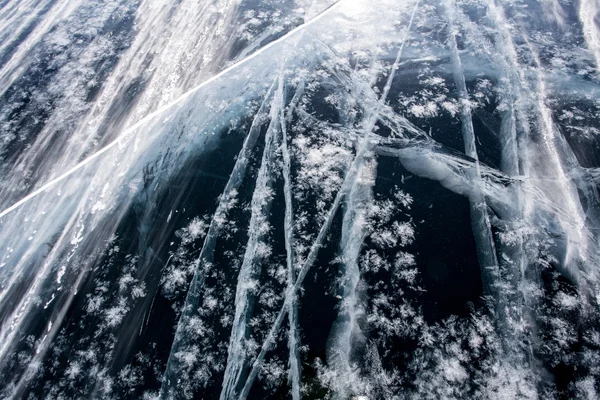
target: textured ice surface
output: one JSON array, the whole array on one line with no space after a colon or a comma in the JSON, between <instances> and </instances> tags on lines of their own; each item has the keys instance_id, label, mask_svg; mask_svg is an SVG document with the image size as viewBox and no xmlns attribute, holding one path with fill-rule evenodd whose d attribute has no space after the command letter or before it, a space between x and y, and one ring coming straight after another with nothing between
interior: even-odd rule
<instances>
[{"instance_id":1,"label":"textured ice surface","mask_svg":"<svg viewBox=\"0 0 600 400\"><path fill-rule=\"evenodd\" d=\"M323 399L598 398L600 391L600 206L597 187L600 183L600 5L597 0L218 0L200 1L0 0L0 398Z\"/></svg>"}]
</instances>

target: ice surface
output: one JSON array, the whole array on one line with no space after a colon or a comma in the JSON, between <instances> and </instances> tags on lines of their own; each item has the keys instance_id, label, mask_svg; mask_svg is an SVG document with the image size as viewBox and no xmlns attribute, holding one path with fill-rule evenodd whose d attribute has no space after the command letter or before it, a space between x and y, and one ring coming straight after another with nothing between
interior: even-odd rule
<instances>
[{"instance_id":1,"label":"ice surface","mask_svg":"<svg viewBox=\"0 0 600 400\"><path fill-rule=\"evenodd\" d=\"M416 398L598 398L600 387L599 185L600 179L600 4L595 0L363 0L59 1L0 0L0 398L400 399Z\"/></svg>"}]
</instances>

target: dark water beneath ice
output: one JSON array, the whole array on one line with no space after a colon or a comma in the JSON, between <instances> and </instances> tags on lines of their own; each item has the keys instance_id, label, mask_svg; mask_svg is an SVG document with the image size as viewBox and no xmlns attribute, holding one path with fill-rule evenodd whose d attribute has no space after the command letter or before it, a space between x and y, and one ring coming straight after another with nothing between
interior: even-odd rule
<instances>
[{"instance_id":1,"label":"dark water beneath ice","mask_svg":"<svg viewBox=\"0 0 600 400\"><path fill-rule=\"evenodd\" d=\"M598 25L584 16L600 9L594 2L466 1L383 2L376 6L362 2L344 2L312 21L332 4L324 2L256 2L200 4L184 1L169 5L140 2L22 2L30 17L10 1L0 1L0 38L11 38L0 48L0 263L0 398L212 398L295 399L498 398L594 398L599 391L598 228L600 165L597 51ZM234 64L279 38L282 42L250 60ZM206 86L202 83L231 64L236 68ZM296 301L290 276L301 277ZM301 23L307 24L296 37L286 33ZM398 69L392 65L400 48Z\"/></svg>"}]
</instances>

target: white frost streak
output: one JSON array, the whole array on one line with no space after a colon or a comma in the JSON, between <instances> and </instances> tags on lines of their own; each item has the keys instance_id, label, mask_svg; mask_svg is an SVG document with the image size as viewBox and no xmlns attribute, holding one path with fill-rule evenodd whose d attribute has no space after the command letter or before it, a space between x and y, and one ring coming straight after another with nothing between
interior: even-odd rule
<instances>
[{"instance_id":1,"label":"white frost streak","mask_svg":"<svg viewBox=\"0 0 600 400\"><path fill-rule=\"evenodd\" d=\"M291 158L288 145L287 121L284 108L285 98L285 94L283 78L283 74L280 72L279 85L279 89L277 93L277 100L280 111L279 119L281 123L281 144L283 163L284 193L285 207L284 223L286 258L288 275L287 290L291 290L295 280L294 262L293 221L292 185L291 178ZM297 298L295 293L290 300L288 313L289 333L288 343L289 351L290 379L292 384L291 390L292 400L300 400L300 362L298 349L300 340L298 329L298 313ZM287 112L291 115L293 104Z\"/></svg>"},{"instance_id":2,"label":"white frost streak","mask_svg":"<svg viewBox=\"0 0 600 400\"><path fill-rule=\"evenodd\" d=\"M249 236L242 265L238 277L235 301L235 315L230 338L227 364L220 398L224 400L236 398L237 387L245 367L248 354L245 344L245 340L249 333L248 322L251 316L249 302L255 288L252 282L259 278L262 261L257 251L260 242L264 240L268 230L268 214L272 197L271 187L275 148L275 139L279 113L278 104L272 103L270 116L271 120L265 139L265 146L253 196L251 204L251 217L248 229Z\"/></svg>"},{"instance_id":3,"label":"white frost streak","mask_svg":"<svg viewBox=\"0 0 600 400\"><path fill-rule=\"evenodd\" d=\"M479 188L482 182L473 126L471 109L462 64L457 45L454 20L455 6L453 0L449 0L447 6L447 13L449 17L449 45L453 68L454 82L457 88L461 104L460 117L462 125L462 131L465 150L465 154L476 161L468 172L468 177L474 184L474 189L471 193L470 199L471 209L471 219L474 235L477 245L478 254L484 280L488 294L498 298L498 294L494 288L498 273L498 263L486 202L482 192Z\"/></svg>"},{"instance_id":4,"label":"white frost streak","mask_svg":"<svg viewBox=\"0 0 600 400\"><path fill-rule=\"evenodd\" d=\"M600 69L600 28L596 22L600 17L600 3L596 0L580 0L579 13L579 18L582 25L583 31L587 46L593 55L596 63L596 68Z\"/></svg>"},{"instance_id":5,"label":"white frost streak","mask_svg":"<svg viewBox=\"0 0 600 400\"><path fill-rule=\"evenodd\" d=\"M340 310L332 331L332 344L328 350L327 360L330 367L336 371L336 375L340 381L336 386L338 389L337 396L342 399L355 394L353 388L361 381L353 362L352 357L355 346L364 340L361 330L360 321L364 313L361 304L360 295L358 287L361 279L358 260L364 240L369 231L367 224L367 215L369 208L373 201L373 195L372 190L375 182L376 162L372 160L362 165L357 178L348 195L342 226L342 235L340 245L342 252L342 259L344 270L341 280L342 289Z\"/></svg>"},{"instance_id":6,"label":"white frost streak","mask_svg":"<svg viewBox=\"0 0 600 400\"><path fill-rule=\"evenodd\" d=\"M519 160L522 165L525 182L521 189L525 192L520 196L523 206L524 217L532 223L540 212L548 212L557 222L565 241L561 262L576 281L580 279L576 264L589 258L589 232L585 225L585 213L582 208L576 188L568 175L560 155L571 151L559 140L560 134L556 129L550 110L547 104L548 94L544 77L544 71L535 48L526 38L526 44L533 62L533 80L525 74L527 68L519 60L515 46L506 27L510 26L501 10L491 6L492 15L496 20L503 39L504 60L510 79L511 89L517 97L526 101L516 102L516 113L518 126L522 131L523 137L520 142ZM530 125L529 116L532 112L535 116L534 125ZM527 194L536 193L535 197ZM523 104L530 105L530 109Z\"/></svg>"}]
</instances>

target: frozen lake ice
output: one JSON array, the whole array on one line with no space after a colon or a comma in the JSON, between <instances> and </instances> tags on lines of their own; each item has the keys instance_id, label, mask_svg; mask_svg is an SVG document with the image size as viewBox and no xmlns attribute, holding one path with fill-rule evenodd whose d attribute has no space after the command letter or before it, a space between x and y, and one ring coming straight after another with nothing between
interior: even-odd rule
<instances>
[{"instance_id":1,"label":"frozen lake ice","mask_svg":"<svg viewBox=\"0 0 600 400\"><path fill-rule=\"evenodd\" d=\"M0 0L0 398L22 399L443 399L597 399L600 392L600 3L596 0L179 0Z\"/></svg>"}]
</instances>

